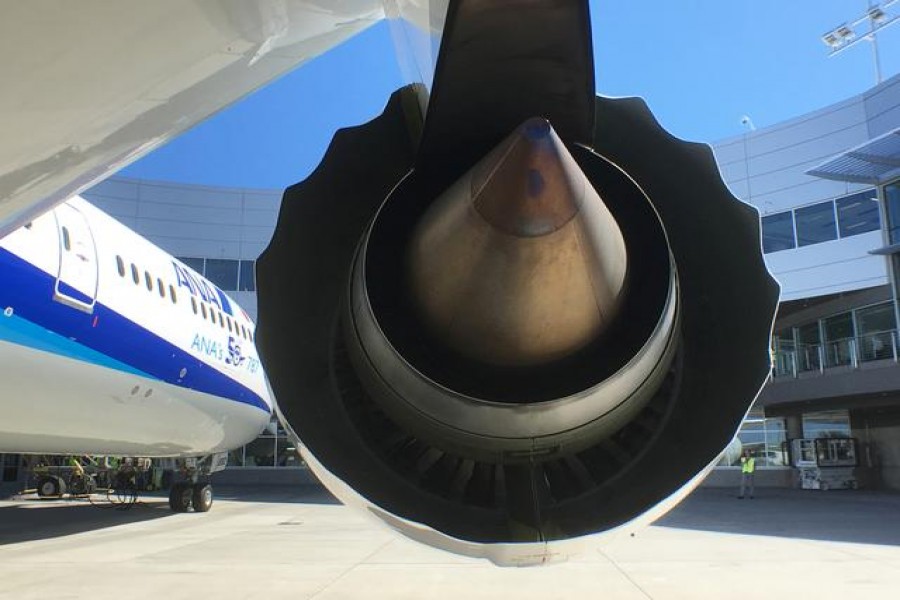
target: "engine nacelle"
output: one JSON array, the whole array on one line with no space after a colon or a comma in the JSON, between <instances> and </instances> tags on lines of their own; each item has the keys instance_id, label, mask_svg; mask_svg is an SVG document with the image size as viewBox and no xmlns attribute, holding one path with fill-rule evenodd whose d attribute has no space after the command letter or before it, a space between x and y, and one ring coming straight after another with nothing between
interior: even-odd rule
<instances>
[{"instance_id":1,"label":"engine nacelle","mask_svg":"<svg viewBox=\"0 0 900 600\"><path fill-rule=\"evenodd\" d=\"M592 70L564 91L534 84L535 76L568 81L582 69L591 41L575 41L563 24L583 26L587 4L523 1L509 3L453 2L424 131L413 87L396 91L382 115L364 126L339 131L317 171L286 192L274 239L257 265L260 315L257 339L281 414L309 466L342 501L361 506L413 539L502 564L535 564L568 554L580 540L658 517L696 484L728 445L770 370L769 342L779 290L761 260L758 212L734 198L722 182L709 147L680 141L663 132L641 100L596 98L583 103L585 90L593 96ZM554 56L571 56L549 69L541 54L550 47ZM499 92L478 85L500 72ZM534 44L534 73L521 59ZM508 27L501 17L520 19L522 27ZM500 68L515 56L517 69Z\"/></svg>"}]
</instances>

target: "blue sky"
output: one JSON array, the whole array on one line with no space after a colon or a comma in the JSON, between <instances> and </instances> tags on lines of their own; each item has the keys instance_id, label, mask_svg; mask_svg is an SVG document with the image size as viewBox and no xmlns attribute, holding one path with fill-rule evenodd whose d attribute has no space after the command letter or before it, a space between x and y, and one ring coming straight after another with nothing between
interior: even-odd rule
<instances>
[{"instance_id":1,"label":"blue sky","mask_svg":"<svg viewBox=\"0 0 900 600\"><path fill-rule=\"evenodd\" d=\"M597 92L613 96L643 96L662 124L678 137L710 143L743 132L741 117L748 114L757 128L763 128L858 94L876 83L870 42L864 41L831 59L820 35L865 13L867 0L657 0L631 1L591 0ZM306 177L316 167L336 128L365 122L379 113L391 92L403 83L388 25L383 22L261 89L120 172L125 176L230 187L283 188ZM900 72L900 24L883 31L879 40L884 79ZM900 2L887 10L900 15Z\"/></svg>"}]
</instances>

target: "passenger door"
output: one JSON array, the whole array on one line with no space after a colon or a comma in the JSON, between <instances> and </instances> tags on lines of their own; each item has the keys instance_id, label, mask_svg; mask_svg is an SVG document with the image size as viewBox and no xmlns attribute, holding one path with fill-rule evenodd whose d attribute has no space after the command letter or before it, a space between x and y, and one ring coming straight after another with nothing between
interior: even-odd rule
<instances>
[{"instance_id":1,"label":"passenger door","mask_svg":"<svg viewBox=\"0 0 900 600\"><path fill-rule=\"evenodd\" d=\"M98 282L98 270L96 246L88 221L80 211L67 204L63 204L54 209L59 235L59 251L60 255L58 276L55 283L54 300L87 313L93 313L96 301Z\"/></svg>"}]
</instances>

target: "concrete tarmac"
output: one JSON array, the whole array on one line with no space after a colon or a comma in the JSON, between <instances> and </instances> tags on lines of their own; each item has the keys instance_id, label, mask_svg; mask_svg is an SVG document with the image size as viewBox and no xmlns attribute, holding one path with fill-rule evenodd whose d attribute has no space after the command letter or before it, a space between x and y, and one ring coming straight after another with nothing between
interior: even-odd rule
<instances>
[{"instance_id":1,"label":"concrete tarmac","mask_svg":"<svg viewBox=\"0 0 900 600\"><path fill-rule=\"evenodd\" d=\"M219 492L213 510L206 514L172 514L163 498L147 498L128 511L94 507L84 501L42 501L28 498L0 501L0 599L171 599L399 599L456 598L502 600L593 598L616 599L776 599L803 598L856 600L900 597L900 495L842 491L760 490L755 499L736 500L732 490L701 489L652 527L561 564L529 569L501 569L483 561L456 556L413 543L336 503L324 491L280 488L261 491L236 488Z\"/></svg>"}]
</instances>

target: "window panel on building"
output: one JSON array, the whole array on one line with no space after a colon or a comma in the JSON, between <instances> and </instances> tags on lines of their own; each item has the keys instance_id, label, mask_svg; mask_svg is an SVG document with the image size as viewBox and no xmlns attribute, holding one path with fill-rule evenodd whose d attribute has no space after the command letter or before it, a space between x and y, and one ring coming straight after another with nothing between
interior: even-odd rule
<instances>
[{"instance_id":1,"label":"window panel on building","mask_svg":"<svg viewBox=\"0 0 900 600\"><path fill-rule=\"evenodd\" d=\"M247 260L242 260L240 263L240 267L238 291L255 291L255 261Z\"/></svg>"},{"instance_id":2,"label":"window panel on building","mask_svg":"<svg viewBox=\"0 0 900 600\"><path fill-rule=\"evenodd\" d=\"M831 367L851 364L853 352L852 346L856 342L851 338L855 337L852 313L846 312L823 319L823 327L825 338L824 351L826 367Z\"/></svg>"},{"instance_id":3,"label":"window panel on building","mask_svg":"<svg viewBox=\"0 0 900 600\"><path fill-rule=\"evenodd\" d=\"M801 344L820 344L820 331L818 322L813 322L802 325L797 328L798 342Z\"/></svg>"},{"instance_id":4,"label":"window panel on building","mask_svg":"<svg viewBox=\"0 0 900 600\"><path fill-rule=\"evenodd\" d=\"M797 327L797 340L798 342L796 358L798 371L811 371L820 369L822 348L821 343L819 323L817 321Z\"/></svg>"},{"instance_id":5,"label":"window panel on building","mask_svg":"<svg viewBox=\"0 0 900 600\"><path fill-rule=\"evenodd\" d=\"M797 243L800 247L837 239L837 232L833 202L830 201L804 207L795 210L797 238Z\"/></svg>"},{"instance_id":6,"label":"window panel on building","mask_svg":"<svg viewBox=\"0 0 900 600\"><path fill-rule=\"evenodd\" d=\"M859 309L856 312L858 332L861 335L892 330L896 328L895 314L893 306L891 302L886 302Z\"/></svg>"},{"instance_id":7,"label":"window panel on building","mask_svg":"<svg viewBox=\"0 0 900 600\"><path fill-rule=\"evenodd\" d=\"M888 220L889 237L891 243L895 243L900 242L900 182L896 182L883 187Z\"/></svg>"},{"instance_id":8,"label":"window panel on building","mask_svg":"<svg viewBox=\"0 0 900 600\"><path fill-rule=\"evenodd\" d=\"M794 329L789 327L775 332L773 341L774 357L775 358L774 369L775 376L795 375L798 370L797 361L797 345L794 338Z\"/></svg>"},{"instance_id":9,"label":"window panel on building","mask_svg":"<svg viewBox=\"0 0 900 600\"><path fill-rule=\"evenodd\" d=\"M789 328L784 328L775 332L774 337L774 345L776 350L789 351L793 351L795 347L794 332L793 328L787 327Z\"/></svg>"},{"instance_id":10,"label":"window panel on building","mask_svg":"<svg viewBox=\"0 0 900 600\"><path fill-rule=\"evenodd\" d=\"M217 286L223 290L236 290L238 277L238 261L225 259L206 259L205 272L205 277Z\"/></svg>"},{"instance_id":11,"label":"window panel on building","mask_svg":"<svg viewBox=\"0 0 900 600\"><path fill-rule=\"evenodd\" d=\"M802 420L803 434L804 438L843 437L850 437L850 424L848 410L835 410L833 411L822 411L807 413L803 415Z\"/></svg>"},{"instance_id":12,"label":"window panel on building","mask_svg":"<svg viewBox=\"0 0 900 600\"><path fill-rule=\"evenodd\" d=\"M754 407L743 421L737 437L739 443L730 445L719 465L724 466L740 466L740 456L743 451L752 451L757 466L769 466L776 467L787 466L788 462L786 454L786 430L783 418L777 418L765 417L762 409Z\"/></svg>"},{"instance_id":13,"label":"window panel on building","mask_svg":"<svg viewBox=\"0 0 900 600\"><path fill-rule=\"evenodd\" d=\"M894 307L890 301L856 310L856 322L860 359L865 361L889 359L894 357L895 347L898 341L895 332L896 324Z\"/></svg>"},{"instance_id":14,"label":"window panel on building","mask_svg":"<svg viewBox=\"0 0 900 600\"><path fill-rule=\"evenodd\" d=\"M839 231L842 238L877 230L880 228L880 219L877 195L873 189L836 200Z\"/></svg>"},{"instance_id":15,"label":"window panel on building","mask_svg":"<svg viewBox=\"0 0 900 600\"><path fill-rule=\"evenodd\" d=\"M198 273L202 275L204 272L204 258L182 257L177 257L178 260Z\"/></svg>"},{"instance_id":16,"label":"window panel on building","mask_svg":"<svg viewBox=\"0 0 900 600\"><path fill-rule=\"evenodd\" d=\"M227 467L241 467L245 466L245 457L244 455L245 447L242 447L229 451L228 456Z\"/></svg>"},{"instance_id":17,"label":"window panel on building","mask_svg":"<svg viewBox=\"0 0 900 600\"><path fill-rule=\"evenodd\" d=\"M764 253L768 253L795 248L796 246L794 235L793 212L786 212L762 217L762 225L763 247Z\"/></svg>"},{"instance_id":18,"label":"window panel on building","mask_svg":"<svg viewBox=\"0 0 900 600\"><path fill-rule=\"evenodd\" d=\"M839 340L853 337L854 331L852 316L851 312L844 312L827 318L823 320L825 338L826 342Z\"/></svg>"}]
</instances>

